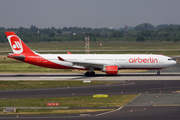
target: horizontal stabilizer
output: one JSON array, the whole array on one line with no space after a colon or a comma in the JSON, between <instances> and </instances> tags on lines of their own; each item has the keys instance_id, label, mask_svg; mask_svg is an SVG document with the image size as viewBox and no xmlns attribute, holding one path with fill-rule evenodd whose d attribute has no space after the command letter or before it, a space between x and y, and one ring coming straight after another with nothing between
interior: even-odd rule
<instances>
[{"instance_id":1,"label":"horizontal stabilizer","mask_svg":"<svg viewBox=\"0 0 180 120\"><path fill-rule=\"evenodd\" d=\"M21 61L25 60L25 56L23 55L11 54L9 54L8 57L10 58L14 58L19 60L23 60Z\"/></svg>"}]
</instances>

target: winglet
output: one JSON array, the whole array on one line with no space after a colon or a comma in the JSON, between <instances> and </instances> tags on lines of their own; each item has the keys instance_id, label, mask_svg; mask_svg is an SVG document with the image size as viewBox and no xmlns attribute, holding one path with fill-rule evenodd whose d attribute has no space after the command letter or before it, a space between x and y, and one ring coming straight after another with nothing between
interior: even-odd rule
<instances>
[{"instance_id":1,"label":"winglet","mask_svg":"<svg viewBox=\"0 0 180 120\"><path fill-rule=\"evenodd\" d=\"M67 52L69 54L73 54L71 52Z\"/></svg>"}]
</instances>

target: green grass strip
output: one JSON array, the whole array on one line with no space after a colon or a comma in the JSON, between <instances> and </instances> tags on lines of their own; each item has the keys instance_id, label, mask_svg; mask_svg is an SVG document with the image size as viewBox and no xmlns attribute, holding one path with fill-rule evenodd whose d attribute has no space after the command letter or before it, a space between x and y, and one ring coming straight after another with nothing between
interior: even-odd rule
<instances>
[{"instance_id":1,"label":"green grass strip","mask_svg":"<svg viewBox=\"0 0 180 120\"><path fill-rule=\"evenodd\" d=\"M34 114L38 115L53 114L79 114L77 113L82 114L82 113L84 114L93 112L97 112L110 111L115 109L73 109L63 110L59 110L55 109L57 110L47 109L19 109L17 113L12 112L8 112L6 113L0 112L0 115L36 115Z\"/></svg>"},{"instance_id":2,"label":"green grass strip","mask_svg":"<svg viewBox=\"0 0 180 120\"><path fill-rule=\"evenodd\" d=\"M107 98L93 98L93 96L85 96L61 97L57 97L45 98L47 97L41 98L22 98L8 99L6 98L0 99L0 107L43 107L47 106L47 103L59 103L59 106L57 107L99 107L103 106L112 107L120 107L126 104L131 101L131 100L137 96L138 95L109 95L109 97Z\"/></svg>"}]
</instances>

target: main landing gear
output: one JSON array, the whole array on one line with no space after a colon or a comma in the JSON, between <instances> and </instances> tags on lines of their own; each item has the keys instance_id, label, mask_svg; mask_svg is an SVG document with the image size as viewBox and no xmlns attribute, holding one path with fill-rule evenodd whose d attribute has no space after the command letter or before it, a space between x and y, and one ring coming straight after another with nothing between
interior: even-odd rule
<instances>
[{"instance_id":1,"label":"main landing gear","mask_svg":"<svg viewBox=\"0 0 180 120\"><path fill-rule=\"evenodd\" d=\"M95 74L95 72L94 71L90 72L88 70L85 74L85 76L94 76Z\"/></svg>"},{"instance_id":2,"label":"main landing gear","mask_svg":"<svg viewBox=\"0 0 180 120\"><path fill-rule=\"evenodd\" d=\"M158 70L157 75L160 75L160 70Z\"/></svg>"},{"instance_id":3,"label":"main landing gear","mask_svg":"<svg viewBox=\"0 0 180 120\"><path fill-rule=\"evenodd\" d=\"M85 76L94 76L95 75L94 68L95 67L89 67L89 72L88 70L85 74Z\"/></svg>"}]
</instances>

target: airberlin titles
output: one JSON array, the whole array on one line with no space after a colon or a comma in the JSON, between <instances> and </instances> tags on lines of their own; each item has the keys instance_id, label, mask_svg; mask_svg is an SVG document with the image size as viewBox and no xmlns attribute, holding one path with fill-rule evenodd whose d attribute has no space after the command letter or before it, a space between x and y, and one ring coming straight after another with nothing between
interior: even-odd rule
<instances>
[{"instance_id":1,"label":"airberlin titles","mask_svg":"<svg viewBox=\"0 0 180 120\"><path fill-rule=\"evenodd\" d=\"M134 58L129 58L128 62L129 60L129 63L158 63L158 59L156 58L151 57L147 58L133 57Z\"/></svg>"}]
</instances>

